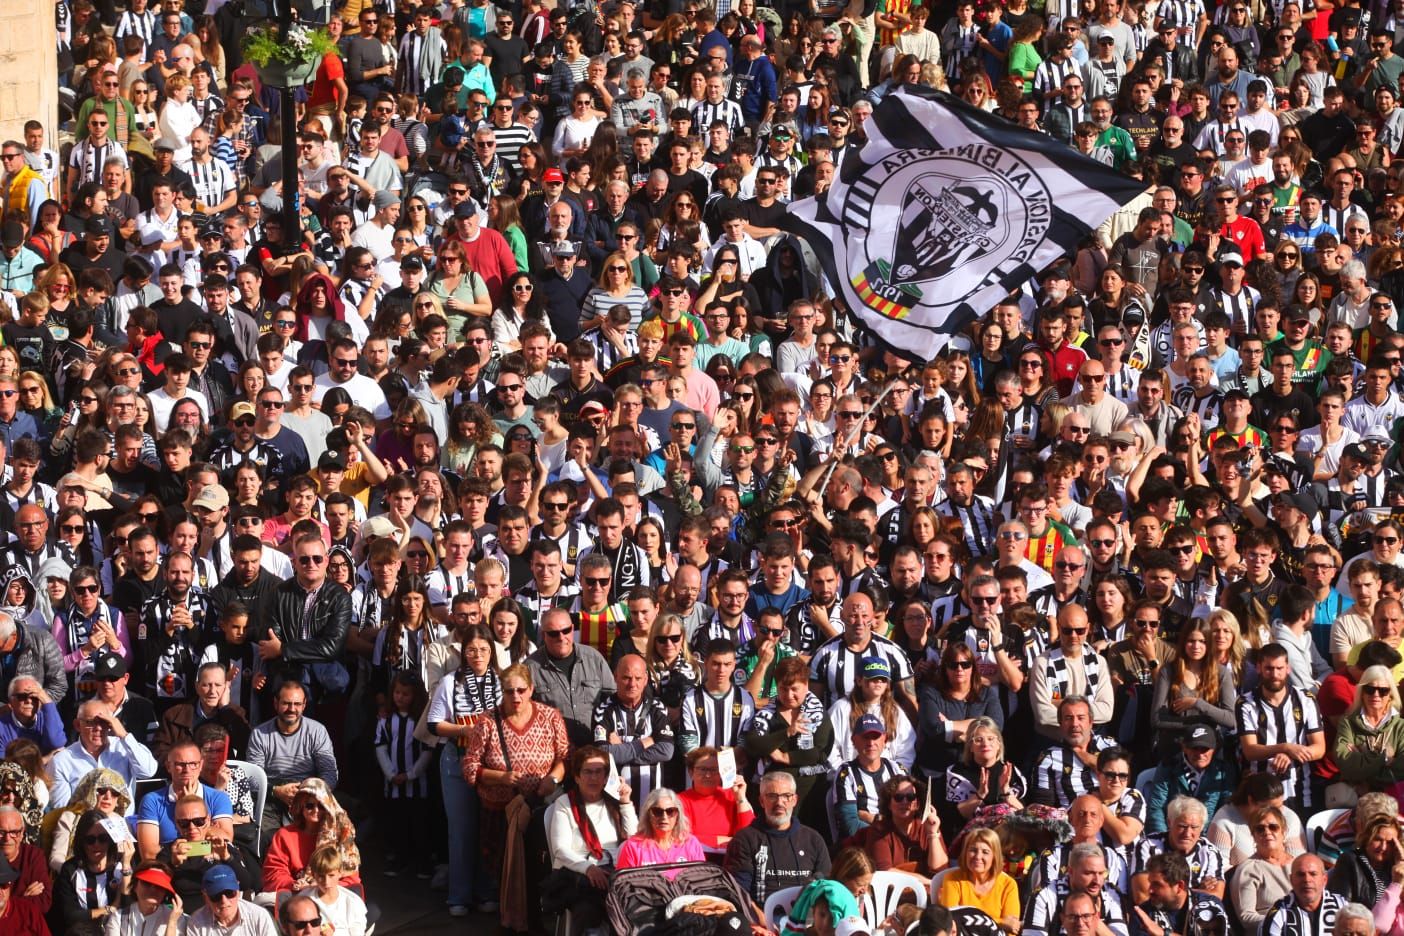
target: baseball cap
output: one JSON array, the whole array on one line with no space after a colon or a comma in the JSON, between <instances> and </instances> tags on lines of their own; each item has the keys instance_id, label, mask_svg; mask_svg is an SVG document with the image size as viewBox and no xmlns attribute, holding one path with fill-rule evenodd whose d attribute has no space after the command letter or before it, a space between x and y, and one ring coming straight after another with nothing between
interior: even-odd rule
<instances>
[{"instance_id":1,"label":"baseball cap","mask_svg":"<svg viewBox=\"0 0 1404 936\"><path fill-rule=\"evenodd\" d=\"M862 677L867 678L878 678L891 679L891 669L886 659L874 656L864 658L862 665Z\"/></svg>"},{"instance_id":2,"label":"baseball cap","mask_svg":"<svg viewBox=\"0 0 1404 936\"><path fill-rule=\"evenodd\" d=\"M1225 392L1223 399L1225 403L1231 400L1239 400L1247 402L1251 400L1250 396L1242 387L1235 387Z\"/></svg>"},{"instance_id":3,"label":"baseball cap","mask_svg":"<svg viewBox=\"0 0 1404 936\"><path fill-rule=\"evenodd\" d=\"M104 652L96 656L93 661L93 678L100 681L115 681L126 675L128 671L125 661L119 654L112 652Z\"/></svg>"},{"instance_id":4,"label":"baseball cap","mask_svg":"<svg viewBox=\"0 0 1404 936\"><path fill-rule=\"evenodd\" d=\"M543 182L548 183L564 183L565 179L563 172L558 168L551 167L544 171L542 178Z\"/></svg>"},{"instance_id":5,"label":"baseball cap","mask_svg":"<svg viewBox=\"0 0 1404 936\"><path fill-rule=\"evenodd\" d=\"M478 207L470 200L461 203L454 208L453 216L456 218L466 218L478 215Z\"/></svg>"},{"instance_id":6,"label":"baseball cap","mask_svg":"<svg viewBox=\"0 0 1404 936\"><path fill-rule=\"evenodd\" d=\"M1122 318L1123 325L1143 324L1145 320L1145 314L1138 304L1131 304L1123 311Z\"/></svg>"},{"instance_id":7,"label":"baseball cap","mask_svg":"<svg viewBox=\"0 0 1404 936\"><path fill-rule=\"evenodd\" d=\"M887 729L883 722L877 717L871 714L866 714L859 719L856 725L853 733L854 737L872 733L887 735Z\"/></svg>"},{"instance_id":8,"label":"baseball cap","mask_svg":"<svg viewBox=\"0 0 1404 936\"><path fill-rule=\"evenodd\" d=\"M229 497L227 492L221 485L205 485L192 503L192 507L202 507L211 511L229 507Z\"/></svg>"},{"instance_id":9,"label":"baseball cap","mask_svg":"<svg viewBox=\"0 0 1404 936\"><path fill-rule=\"evenodd\" d=\"M1244 266L1244 261L1242 256L1238 251L1231 250L1223 253L1218 257L1218 262L1222 265L1235 265L1240 267Z\"/></svg>"},{"instance_id":10,"label":"baseball cap","mask_svg":"<svg viewBox=\"0 0 1404 936\"><path fill-rule=\"evenodd\" d=\"M1111 433L1107 438L1111 441L1134 445L1138 438L1129 431L1122 430Z\"/></svg>"},{"instance_id":11,"label":"baseball cap","mask_svg":"<svg viewBox=\"0 0 1404 936\"><path fill-rule=\"evenodd\" d=\"M318 464L318 468L324 470L345 470L347 466L346 456L340 451L335 449L328 449L323 452L319 458Z\"/></svg>"},{"instance_id":12,"label":"baseball cap","mask_svg":"<svg viewBox=\"0 0 1404 936\"><path fill-rule=\"evenodd\" d=\"M836 936L871 936L872 928L865 920L857 916L849 916L840 921L836 929Z\"/></svg>"},{"instance_id":13,"label":"baseball cap","mask_svg":"<svg viewBox=\"0 0 1404 936\"><path fill-rule=\"evenodd\" d=\"M17 221L10 220L5 222L0 232L0 243L7 248L17 247L25 242L25 227Z\"/></svg>"},{"instance_id":14,"label":"baseball cap","mask_svg":"<svg viewBox=\"0 0 1404 936\"><path fill-rule=\"evenodd\" d=\"M788 124L779 124L772 129L771 134L772 138L781 139L793 139L794 133Z\"/></svg>"},{"instance_id":15,"label":"baseball cap","mask_svg":"<svg viewBox=\"0 0 1404 936\"><path fill-rule=\"evenodd\" d=\"M1206 725L1200 724L1192 727L1187 731L1183 739L1184 745L1190 748L1213 750L1217 748L1218 738L1214 730Z\"/></svg>"},{"instance_id":16,"label":"baseball cap","mask_svg":"<svg viewBox=\"0 0 1404 936\"><path fill-rule=\"evenodd\" d=\"M238 892L241 888L235 873L227 864L215 864L205 871L201 881L201 889L206 896L213 896L231 890Z\"/></svg>"},{"instance_id":17,"label":"baseball cap","mask_svg":"<svg viewBox=\"0 0 1404 936\"><path fill-rule=\"evenodd\" d=\"M100 236L110 234L110 229L105 218L94 216L87 219L84 228L84 234L91 236Z\"/></svg>"},{"instance_id":18,"label":"baseball cap","mask_svg":"<svg viewBox=\"0 0 1404 936\"><path fill-rule=\"evenodd\" d=\"M251 416L255 415L255 408L252 403L245 401L241 401L232 406L230 412L230 417L231 422L236 420L244 416Z\"/></svg>"},{"instance_id":19,"label":"baseball cap","mask_svg":"<svg viewBox=\"0 0 1404 936\"><path fill-rule=\"evenodd\" d=\"M420 272L425 269L422 259L416 255L410 255L401 260L400 267L402 271Z\"/></svg>"},{"instance_id":20,"label":"baseball cap","mask_svg":"<svg viewBox=\"0 0 1404 936\"><path fill-rule=\"evenodd\" d=\"M384 515L378 515L368 519L361 524L360 535L363 540L372 537L392 537L396 535L397 531L392 521Z\"/></svg>"},{"instance_id":21,"label":"baseball cap","mask_svg":"<svg viewBox=\"0 0 1404 936\"><path fill-rule=\"evenodd\" d=\"M1345 446L1342 451L1342 457L1349 457L1364 461L1370 458L1368 451L1361 443L1357 442Z\"/></svg>"},{"instance_id":22,"label":"baseball cap","mask_svg":"<svg viewBox=\"0 0 1404 936\"><path fill-rule=\"evenodd\" d=\"M145 225L140 232L140 240L141 246L146 247L154 246L162 243L165 239L163 231L159 228L153 225Z\"/></svg>"},{"instance_id":23,"label":"baseball cap","mask_svg":"<svg viewBox=\"0 0 1404 936\"><path fill-rule=\"evenodd\" d=\"M576 250L572 242L568 241L561 241L552 246L550 254L554 257L572 257L576 256Z\"/></svg>"},{"instance_id":24,"label":"baseball cap","mask_svg":"<svg viewBox=\"0 0 1404 936\"><path fill-rule=\"evenodd\" d=\"M595 415L600 414L607 415L610 411L604 404L596 400L590 400L583 404L579 411L580 416Z\"/></svg>"}]
</instances>

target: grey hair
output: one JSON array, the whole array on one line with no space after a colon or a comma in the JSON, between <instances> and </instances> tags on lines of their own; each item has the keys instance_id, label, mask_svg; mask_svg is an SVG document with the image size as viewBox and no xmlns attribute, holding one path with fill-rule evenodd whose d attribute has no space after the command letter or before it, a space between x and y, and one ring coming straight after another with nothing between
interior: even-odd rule
<instances>
[{"instance_id":1,"label":"grey hair","mask_svg":"<svg viewBox=\"0 0 1404 936\"><path fill-rule=\"evenodd\" d=\"M1333 935L1342 931L1345 924L1351 921L1363 921L1369 928L1369 933L1374 934L1376 930L1371 910L1356 901L1344 905L1337 912L1335 923L1333 927Z\"/></svg>"},{"instance_id":2,"label":"grey hair","mask_svg":"<svg viewBox=\"0 0 1404 936\"><path fill-rule=\"evenodd\" d=\"M1068 866L1071 867L1093 857L1106 859L1103 848L1098 842L1083 842L1074 845L1068 852Z\"/></svg>"},{"instance_id":3,"label":"grey hair","mask_svg":"<svg viewBox=\"0 0 1404 936\"><path fill-rule=\"evenodd\" d=\"M786 783L790 785L792 791L797 789L797 785L794 777L788 773L783 771L765 773L761 778L759 785L762 792L779 784Z\"/></svg>"},{"instance_id":4,"label":"grey hair","mask_svg":"<svg viewBox=\"0 0 1404 936\"><path fill-rule=\"evenodd\" d=\"M642 68L637 67L633 67L628 70L626 77L626 81L632 81L636 80L641 81L646 81L646 76Z\"/></svg>"},{"instance_id":5,"label":"grey hair","mask_svg":"<svg viewBox=\"0 0 1404 936\"><path fill-rule=\"evenodd\" d=\"M10 614L6 613L0 612L0 642L5 642L15 635L17 628L16 622Z\"/></svg>"},{"instance_id":6,"label":"grey hair","mask_svg":"<svg viewBox=\"0 0 1404 936\"><path fill-rule=\"evenodd\" d=\"M651 812L654 807L660 805L666 806L670 804L677 809L678 814L677 823L672 834L672 842L684 842L691 834L690 823L679 799L674 791L666 787L660 787L650 792L640 808L638 816L638 830L640 835L646 838L653 838L655 834Z\"/></svg>"},{"instance_id":7,"label":"grey hair","mask_svg":"<svg viewBox=\"0 0 1404 936\"><path fill-rule=\"evenodd\" d=\"M31 676L23 674L19 674L12 679L8 689L8 695L12 698L21 693L23 687L32 685L34 689L42 689L42 684L35 678Z\"/></svg>"},{"instance_id":8,"label":"grey hair","mask_svg":"<svg viewBox=\"0 0 1404 936\"><path fill-rule=\"evenodd\" d=\"M1367 278L1367 270L1365 264L1358 260L1353 259L1343 265L1340 272L1340 277L1345 278L1359 280L1363 280Z\"/></svg>"},{"instance_id":9,"label":"grey hair","mask_svg":"<svg viewBox=\"0 0 1404 936\"><path fill-rule=\"evenodd\" d=\"M1181 818L1192 818L1197 816L1202 825L1207 823L1207 809L1201 801L1192 797L1183 795L1173 798L1166 808L1166 815L1167 825L1172 825Z\"/></svg>"}]
</instances>

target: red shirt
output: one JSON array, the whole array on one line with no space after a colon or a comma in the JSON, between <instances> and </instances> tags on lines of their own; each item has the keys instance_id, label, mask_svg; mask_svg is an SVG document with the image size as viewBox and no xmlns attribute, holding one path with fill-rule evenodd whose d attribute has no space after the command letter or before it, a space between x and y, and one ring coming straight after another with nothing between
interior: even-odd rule
<instances>
[{"instance_id":1,"label":"red shirt","mask_svg":"<svg viewBox=\"0 0 1404 936\"><path fill-rule=\"evenodd\" d=\"M1265 243L1260 226L1252 218L1240 216L1233 222L1223 225L1220 232L1221 237L1231 241L1242 256L1246 265L1265 251Z\"/></svg>"},{"instance_id":2,"label":"red shirt","mask_svg":"<svg viewBox=\"0 0 1404 936\"><path fill-rule=\"evenodd\" d=\"M1070 344L1065 341L1055 350L1040 345L1049 364L1051 378L1055 381L1060 398L1071 395L1073 385L1079 373L1081 364L1089 358L1085 351Z\"/></svg>"},{"instance_id":3,"label":"red shirt","mask_svg":"<svg viewBox=\"0 0 1404 936\"><path fill-rule=\"evenodd\" d=\"M317 71L314 83L309 95L308 106L313 107L335 104L336 91L335 80L344 79L344 65L339 55L334 52L330 52L325 55Z\"/></svg>"}]
</instances>

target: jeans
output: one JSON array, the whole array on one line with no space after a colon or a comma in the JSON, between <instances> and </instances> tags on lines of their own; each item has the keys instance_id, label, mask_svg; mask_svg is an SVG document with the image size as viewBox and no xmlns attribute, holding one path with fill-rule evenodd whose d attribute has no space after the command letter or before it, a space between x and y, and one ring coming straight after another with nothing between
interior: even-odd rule
<instances>
[{"instance_id":1,"label":"jeans","mask_svg":"<svg viewBox=\"0 0 1404 936\"><path fill-rule=\"evenodd\" d=\"M494 889L479 858L479 824L480 802L475 789L463 779L459 751L453 743L447 743L442 746L440 761L444 806L448 828L449 881L447 903L451 906L471 906L475 903L494 898Z\"/></svg>"}]
</instances>

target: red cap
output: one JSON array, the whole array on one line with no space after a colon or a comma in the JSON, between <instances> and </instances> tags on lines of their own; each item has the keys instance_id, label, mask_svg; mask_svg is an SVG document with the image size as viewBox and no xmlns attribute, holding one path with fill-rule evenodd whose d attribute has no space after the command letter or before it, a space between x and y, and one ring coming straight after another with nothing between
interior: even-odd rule
<instances>
[{"instance_id":1,"label":"red cap","mask_svg":"<svg viewBox=\"0 0 1404 936\"><path fill-rule=\"evenodd\" d=\"M138 871L134 876L137 881L142 881L162 889L174 895L175 893L170 876L167 872L159 868L153 867Z\"/></svg>"},{"instance_id":2,"label":"red cap","mask_svg":"<svg viewBox=\"0 0 1404 936\"><path fill-rule=\"evenodd\" d=\"M546 169L542 176L543 182L554 183L564 183L565 179L563 172L558 168L552 168Z\"/></svg>"}]
</instances>

